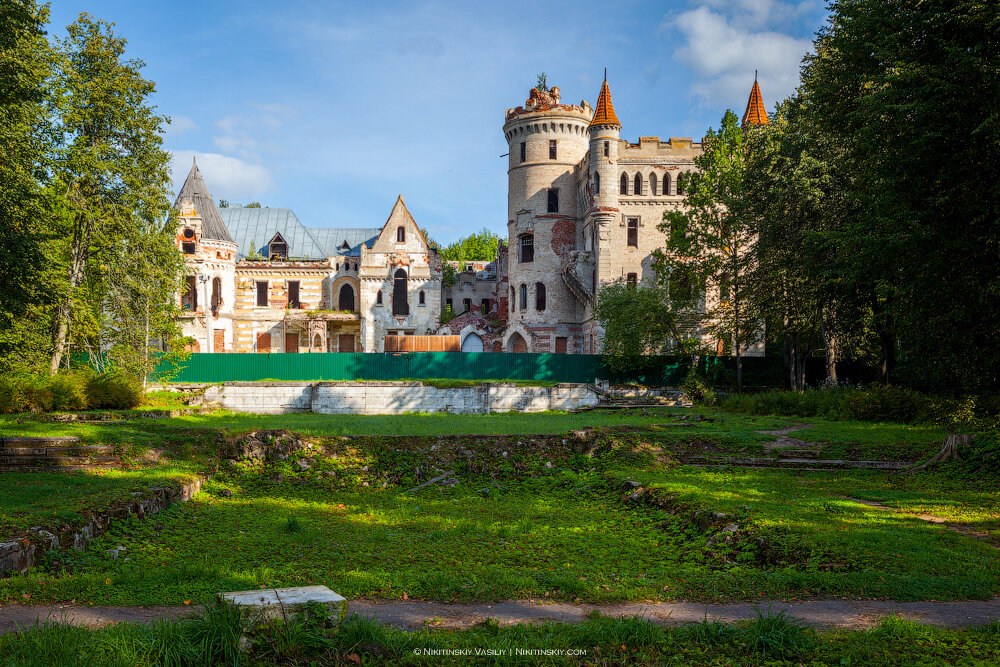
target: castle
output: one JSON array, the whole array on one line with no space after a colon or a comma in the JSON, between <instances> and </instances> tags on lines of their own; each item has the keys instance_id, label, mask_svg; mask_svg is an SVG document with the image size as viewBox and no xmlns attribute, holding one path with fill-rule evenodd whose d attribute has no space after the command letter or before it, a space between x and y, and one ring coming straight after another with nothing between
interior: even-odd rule
<instances>
[{"instance_id":1,"label":"castle","mask_svg":"<svg viewBox=\"0 0 1000 667\"><path fill-rule=\"evenodd\" d=\"M184 254L187 288L180 296L182 334L192 339L192 352L366 352L436 350L597 354L602 350L601 329L593 308L601 286L621 280L633 285L652 278L651 253L667 241L658 226L665 212L684 205L684 183L702 146L690 138L640 137L636 144L619 138L622 129L605 79L595 106L562 104L559 88L531 90L525 104L506 111L503 131L509 146L507 236L492 262L446 262L428 244L400 195L381 228L313 228L304 226L289 208L217 207L195 163L175 201L178 217L177 248ZM755 80L743 119L743 125L768 122L759 87ZM719 297L710 287L705 301ZM747 353L763 354L762 346Z\"/></svg>"}]
</instances>

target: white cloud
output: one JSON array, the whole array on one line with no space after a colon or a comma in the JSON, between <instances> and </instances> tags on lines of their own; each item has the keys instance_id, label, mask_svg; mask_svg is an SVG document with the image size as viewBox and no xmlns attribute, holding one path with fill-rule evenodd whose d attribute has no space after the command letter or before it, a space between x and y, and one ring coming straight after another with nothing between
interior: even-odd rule
<instances>
[{"instance_id":1,"label":"white cloud","mask_svg":"<svg viewBox=\"0 0 1000 667\"><path fill-rule=\"evenodd\" d=\"M176 136L191 131L199 129L198 124L190 118L182 115L176 115L172 117L170 122L166 129L167 135Z\"/></svg>"},{"instance_id":2,"label":"white cloud","mask_svg":"<svg viewBox=\"0 0 1000 667\"><path fill-rule=\"evenodd\" d=\"M210 191L215 199L225 199L236 202L243 202L258 199L273 187L272 175L267 168L236 158L214 153L206 153L189 150L174 150L172 154L172 173L175 193L179 191L190 168L192 157L196 159L200 170Z\"/></svg>"},{"instance_id":3,"label":"white cloud","mask_svg":"<svg viewBox=\"0 0 1000 667\"><path fill-rule=\"evenodd\" d=\"M686 42L674 52L674 57L692 68L697 76L689 91L704 107L734 106L734 100L746 100L755 70L759 70L759 79L767 106L790 95L797 85L801 59L812 46L811 39L799 38L787 33L763 29L764 24L771 26L798 20L814 9L813 3L807 2L796 4L784 3L773 0L739 0L735 3L718 0L706 0L699 6L676 16L662 26L665 30L679 30Z\"/></svg>"},{"instance_id":4,"label":"white cloud","mask_svg":"<svg viewBox=\"0 0 1000 667\"><path fill-rule=\"evenodd\" d=\"M236 113L227 115L215 122L215 128L218 133L213 138L213 144L225 153L233 153L248 161L260 162L260 150L274 150L278 148L269 140L295 116L295 109L285 104L250 102L251 111L244 113Z\"/></svg>"}]
</instances>

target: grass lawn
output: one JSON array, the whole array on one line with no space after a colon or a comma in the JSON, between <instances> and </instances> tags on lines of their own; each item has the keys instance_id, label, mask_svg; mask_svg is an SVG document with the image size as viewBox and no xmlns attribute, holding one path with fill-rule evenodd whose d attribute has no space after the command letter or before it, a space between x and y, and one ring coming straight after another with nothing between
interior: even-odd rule
<instances>
[{"instance_id":1,"label":"grass lawn","mask_svg":"<svg viewBox=\"0 0 1000 667\"><path fill-rule=\"evenodd\" d=\"M891 478L883 473L808 473L738 469L708 470L661 463L640 440L656 440L655 432L612 434L593 459L567 450L544 452L530 446L530 439L512 438L508 454L482 450L444 460L430 455L433 439L406 443L378 437L347 443L332 438L312 469L301 473L290 461L221 473L192 502L178 505L149 520L120 524L83 554L64 553L53 558L54 569L0 582L0 599L75 600L99 604L174 604L209 601L216 591L323 583L349 597L414 598L454 601L542 598L584 601L838 597L913 599L987 598L1000 593L1000 560L994 547L935 525L837 496L902 493L911 502L950 502L957 512L973 507L989 490L958 489L953 480L933 475ZM629 477L674 500L666 507L626 501L622 482ZM420 466L428 477L436 469L453 469L460 484L452 488L430 487L408 495L401 492L415 484ZM120 544L127 547L127 559L106 560L104 551ZM698 519L713 511L727 514L700 526ZM737 536L719 532L730 521L740 525ZM706 422L704 429L725 429L725 423ZM223 487L234 491L232 499L222 496Z\"/></svg>"},{"instance_id":2,"label":"grass lawn","mask_svg":"<svg viewBox=\"0 0 1000 667\"><path fill-rule=\"evenodd\" d=\"M428 664L541 665L584 664L619 665L835 665L897 666L906 665L983 665L1000 663L1000 628L996 625L957 630L930 627L898 618L887 618L868 630L814 631L785 616L761 614L758 618L734 625L710 621L667 629L640 618L617 619L596 615L577 625L556 623L504 626L489 622L466 630L425 629L406 633L354 615L334 629L324 629L319 622L297 619L249 630L245 618L224 607L213 607L197 618L145 626L123 623L96 630L52 624L0 637L0 665L86 667L97 664L160 665L164 664L231 665L369 664L416 665ZM240 647L244 635L250 641Z\"/></svg>"}]
</instances>

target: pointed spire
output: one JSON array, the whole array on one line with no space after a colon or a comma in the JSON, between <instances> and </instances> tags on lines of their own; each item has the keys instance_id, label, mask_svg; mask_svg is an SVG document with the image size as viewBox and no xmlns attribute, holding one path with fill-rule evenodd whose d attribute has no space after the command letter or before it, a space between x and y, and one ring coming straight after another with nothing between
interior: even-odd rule
<instances>
[{"instance_id":1,"label":"pointed spire","mask_svg":"<svg viewBox=\"0 0 1000 667\"><path fill-rule=\"evenodd\" d=\"M741 125L744 129L750 125L768 125L769 121L757 78L757 73L755 69L755 78L745 112L743 116Z\"/></svg>"},{"instance_id":2,"label":"pointed spire","mask_svg":"<svg viewBox=\"0 0 1000 667\"><path fill-rule=\"evenodd\" d=\"M595 108L594 115L589 125L591 127L602 125L611 125L616 126L621 130L621 124L614 110L608 85L605 67L605 77Z\"/></svg>"},{"instance_id":3,"label":"pointed spire","mask_svg":"<svg viewBox=\"0 0 1000 667\"><path fill-rule=\"evenodd\" d=\"M192 203L195 210L202 220L202 239L224 241L235 243L226 226L219 212L196 163L193 163L188 175L175 201L174 208L181 210L183 202L188 201Z\"/></svg>"}]
</instances>

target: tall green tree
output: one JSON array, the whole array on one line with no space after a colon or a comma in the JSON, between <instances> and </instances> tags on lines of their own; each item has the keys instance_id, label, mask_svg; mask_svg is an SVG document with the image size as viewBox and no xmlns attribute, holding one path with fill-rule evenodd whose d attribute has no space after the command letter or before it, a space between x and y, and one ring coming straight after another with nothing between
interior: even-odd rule
<instances>
[{"instance_id":1,"label":"tall green tree","mask_svg":"<svg viewBox=\"0 0 1000 667\"><path fill-rule=\"evenodd\" d=\"M758 340L761 332L749 302L749 275L752 269L754 237L752 224L743 211L747 160L744 134L735 113L727 110L718 130L709 129L703 143L703 153L694 159L699 171L690 174L686 182L684 206L666 213L658 228L668 237L667 247L654 252L654 263L658 274L667 275L672 286L671 299L688 298L696 302L704 300L705 315L711 323L706 327L715 337L732 344L737 366L737 385L742 387L742 356L747 345ZM706 288L716 290L717 298L705 293Z\"/></svg>"},{"instance_id":2,"label":"tall green tree","mask_svg":"<svg viewBox=\"0 0 1000 667\"><path fill-rule=\"evenodd\" d=\"M124 59L126 40L113 34L110 25L83 13L56 47L59 58L57 113L60 140L53 171L59 185L61 213L56 232L63 241L54 257L65 270L65 281L52 317L53 342L50 369L54 374L71 346L71 326L78 345L103 351L116 349L119 335L132 323L107 316L127 312L114 306L123 300L114 296L126 293L125 299L140 296L153 286L155 293L135 303L147 303L153 311L168 305L179 284L179 262L176 252L165 252L174 230L169 220L169 155L162 147L164 117L157 115L149 99L156 86L141 76L142 61ZM124 260L142 252L154 267L135 270L135 264ZM147 282L152 275L159 280L152 286Z\"/></svg>"},{"instance_id":3,"label":"tall green tree","mask_svg":"<svg viewBox=\"0 0 1000 667\"><path fill-rule=\"evenodd\" d=\"M454 261L491 261L496 258L498 245L502 238L484 226L480 231L459 239L445 247L440 251L442 259Z\"/></svg>"},{"instance_id":4,"label":"tall green tree","mask_svg":"<svg viewBox=\"0 0 1000 667\"><path fill-rule=\"evenodd\" d=\"M845 272L856 285L870 285L871 319L881 346L883 378L889 379L897 356L909 382L930 389L980 390L995 387L1000 377L1000 270L1000 61L1000 5L976 0L927 0L918 4L902 0L836 0L830 4L831 23L817 35L815 54L806 59L802 80L819 128L849 148L842 162L853 174L849 192L861 211L826 235L846 259Z\"/></svg>"},{"instance_id":5,"label":"tall green tree","mask_svg":"<svg viewBox=\"0 0 1000 667\"><path fill-rule=\"evenodd\" d=\"M5 364L30 362L38 348L44 349L44 342L38 340L38 310L49 298L44 277L45 267L44 245L48 229L45 190L52 141L47 104L47 86L52 69L52 51L44 33L50 9L32 0L5 0L0 6L0 247L4 248L0 256L0 358L6 358Z\"/></svg>"}]
</instances>

